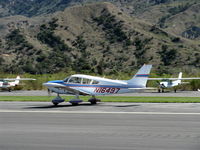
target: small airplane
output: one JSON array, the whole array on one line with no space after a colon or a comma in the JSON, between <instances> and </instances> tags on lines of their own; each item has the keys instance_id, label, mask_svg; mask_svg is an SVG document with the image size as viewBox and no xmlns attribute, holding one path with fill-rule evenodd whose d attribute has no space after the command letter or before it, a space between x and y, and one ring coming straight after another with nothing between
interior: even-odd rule
<instances>
[{"instance_id":1,"label":"small airplane","mask_svg":"<svg viewBox=\"0 0 200 150\"><path fill-rule=\"evenodd\" d=\"M1 89L5 89L9 91L10 92L11 92L11 88L14 87L18 86L20 81L23 80L35 80L37 79L27 78L20 78L20 76L15 77L17 78L6 78L0 79L0 87Z\"/></svg>"},{"instance_id":2,"label":"small airplane","mask_svg":"<svg viewBox=\"0 0 200 150\"><path fill-rule=\"evenodd\" d=\"M71 94L75 95L75 98L69 101L72 105L76 105L82 102L82 101L83 100L79 99L79 95L90 95L93 97L88 100L91 104L95 104L101 100L99 99L98 99L94 96L101 95L107 95L124 93L128 93L135 92L139 90L143 90L148 89L146 86L148 79L150 71L151 71L152 65L143 65L137 73L129 80L115 80L87 75L78 74L72 75L63 80L48 81L48 82L42 84L48 88L48 91L57 93L57 97L52 100L53 105L57 105L60 103L64 102L65 100L60 97L59 94Z\"/></svg>"},{"instance_id":3,"label":"small airplane","mask_svg":"<svg viewBox=\"0 0 200 150\"><path fill-rule=\"evenodd\" d=\"M176 87L182 84L187 84L190 82L182 82L182 80L193 80L200 79L199 77L183 78L182 77L182 72L180 72L178 78L148 78L148 80L161 80L163 81L159 82L158 89L159 94L160 92L164 92L164 89L171 88L173 88L175 93L176 93L177 89Z\"/></svg>"}]
</instances>

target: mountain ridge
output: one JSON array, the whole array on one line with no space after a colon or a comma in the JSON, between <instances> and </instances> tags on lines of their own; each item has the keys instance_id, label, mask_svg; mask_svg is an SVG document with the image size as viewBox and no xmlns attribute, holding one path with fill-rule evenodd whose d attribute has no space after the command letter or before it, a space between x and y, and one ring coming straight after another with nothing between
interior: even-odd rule
<instances>
[{"instance_id":1,"label":"mountain ridge","mask_svg":"<svg viewBox=\"0 0 200 150\"><path fill-rule=\"evenodd\" d=\"M43 73L52 73L67 70L73 70L77 72L94 72L100 74L110 74L118 72L131 72L136 68L144 63L150 63L154 64L155 68L162 73L177 71L183 69L189 72L199 67L199 60L200 56L198 44L194 44L195 42L186 39L166 31L166 30L143 20L139 19L135 16L131 16L111 3L106 2L102 3L96 3L80 5L66 8L65 10L50 14L33 17L27 17L15 16L0 18L4 24L0 24L0 31L6 32L1 35L0 49L1 55L0 64L3 66L1 71L6 72L13 72Z\"/></svg>"}]
</instances>

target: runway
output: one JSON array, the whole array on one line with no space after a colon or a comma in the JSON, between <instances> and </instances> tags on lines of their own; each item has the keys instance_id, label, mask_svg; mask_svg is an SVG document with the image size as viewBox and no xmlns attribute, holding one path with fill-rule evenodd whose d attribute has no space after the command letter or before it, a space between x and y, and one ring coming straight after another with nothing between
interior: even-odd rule
<instances>
[{"instance_id":1,"label":"runway","mask_svg":"<svg viewBox=\"0 0 200 150\"><path fill-rule=\"evenodd\" d=\"M136 150L200 150L200 134L199 130L200 126L200 104L191 104L193 103L182 104L130 103L102 103L95 105L90 105L88 102L78 106L72 106L69 104L62 104L57 107L53 107L49 102L0 102L0 150L54 150Z\"/></svg>"}]
</instances>

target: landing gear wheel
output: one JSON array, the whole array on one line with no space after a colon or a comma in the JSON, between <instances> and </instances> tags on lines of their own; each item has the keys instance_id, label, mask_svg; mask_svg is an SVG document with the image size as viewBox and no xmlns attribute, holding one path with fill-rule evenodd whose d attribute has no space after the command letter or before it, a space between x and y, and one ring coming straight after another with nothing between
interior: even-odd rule
<instances>
[{"instance_id":1,"label":"landing gear wheel","mask_svg":"<svg viewBox=\"0 0 200 150\"><path fill-rule=\"evenodd\" d=\"M94 97L96 96L91 96L93 97L88 100L91 104L92 105L98 104L96 103L101 101L101 100Z\"/></svg>"},{"instance_id":2,"label":"landing gear wheel","mask_svg":"<svg viewBox=\"0 0 200 150\"><path fill-rule=\"evenodd\" d=\"M74 106L77 106L79 104L77 103L70 103Z\"/></svg>"},{"instance_id":3,"label":"landing gear wheel","mask_svg":"<svg viewBox=\"0 0 200 150\"><path fill-rule=\"evenodd\" d=\"M56 106L60 103L53 102L51 102L55 105L53 106Z\"/></svg>"},{"instance_id":4,"label":"landing gear wheel","mask_svg":"<svg viewBox=\"0 0 200 150\"><path fill-rule=\"evenodd\" d=\"M70 103L74 106L78 105L80 103L84 101L80 99L79 100L79 96L80 95L76 94L74 99L72 99L68 102Z\"/></svg>"},{"instance_id":5,"label":"landing gear wheel","mask_svg":"<svg viewBox=\"0 0 200 150\"><path fill-rule=\"evenodd\" d=\"M95 101L90 101L92 105L94 105L98 103Z\"/></svg>"}]
</instances>

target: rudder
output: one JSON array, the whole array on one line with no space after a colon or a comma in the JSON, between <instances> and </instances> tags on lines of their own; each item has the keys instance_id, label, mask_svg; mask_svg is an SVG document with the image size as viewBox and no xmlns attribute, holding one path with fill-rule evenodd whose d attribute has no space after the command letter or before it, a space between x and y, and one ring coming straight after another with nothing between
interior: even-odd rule
<instances>
[{"instance_id":1,"label":"rudder","mask_svg":"<svg viewBox=\"0 0 200 150\"><path fill-rule=\"evenodd\" d=\"M144 64L134 76L132 79L128 80L128 84L135 85L142 87L146 87L146 84L152 67L152 65L146 65Z\"/></svg>"}]
</instances>

